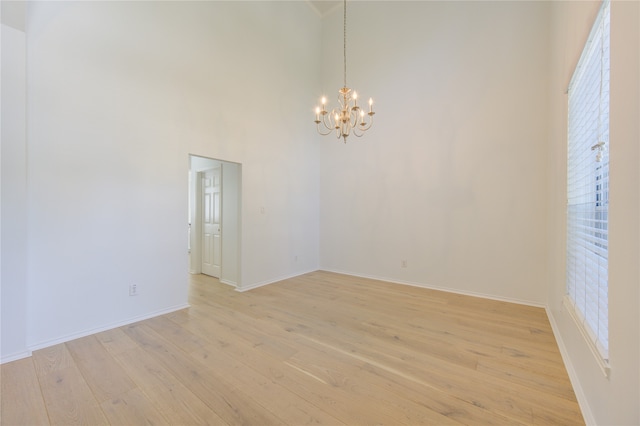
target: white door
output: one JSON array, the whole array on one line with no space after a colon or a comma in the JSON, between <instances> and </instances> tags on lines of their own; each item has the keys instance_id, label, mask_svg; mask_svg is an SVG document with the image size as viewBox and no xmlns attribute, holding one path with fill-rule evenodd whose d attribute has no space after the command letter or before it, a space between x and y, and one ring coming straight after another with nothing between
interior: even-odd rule
<instances>
[{"instance_id":1,"label":"white door","mask_svg":"<svg viewBox=\"0 0 640 426\"><path fill-rule=\"evenodd\" d=\"M221 258L221 169L219 165L218 167L200 173L201 178L202 198L202 273L208 275L220 278Z\"/></svg>"}]
</instances>

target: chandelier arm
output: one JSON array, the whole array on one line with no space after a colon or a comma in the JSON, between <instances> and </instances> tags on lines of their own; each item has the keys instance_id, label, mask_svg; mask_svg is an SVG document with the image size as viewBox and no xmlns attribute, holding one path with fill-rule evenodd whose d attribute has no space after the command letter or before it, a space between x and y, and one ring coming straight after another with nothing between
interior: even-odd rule
<instances>
[{"instance_id":1,"label":"chandelier arm","mask_svg":"<svg viewBox=\"0 0 640 426\"><path fill-rule=\"evenodd\" d=\"M364 115L360 117L360 123L356 119L356 123L353 127L354 129L354 133L360 133L359 137L360 136L364 134L364 132L370 128L372 124L372 115L369 115L369 120L365 121Z\"/></svg>"},{"instance_id":2,"label":"chandelier arm","mask_svg":"<svg viewBox=\"0 0 640 426\"><path fill-rule=\"evenodd\" d=\"M363 132L367 130L372 127L373 121L373 115L369 115L369 117L368 124L367 124L364 126L360 126L360 128L359 130Z\"/></svg>"},{"instance_id":3,"label":"chandelier arm","mask_svg":"<svg viewBox=\"0 0 640 426\"><path fill-rule=\"evenodd\" d=\"M364 135L364 131L361 128L360 129L356 123L356 126L353 127L353 133L356 137L360 137Z\"/></svg>"},{"instance_id":4,"label":"chandelier arm","mask_svg":"<svg viewBox=\"0 0 640 426\"><path fill-rule=\"evenodd\" d=\"M358 125L359 113L359 109L357 108L352 108L349 116L350 126L355 129Z\"/></svg>"},{"instance_id":5,"label":"chandelier arm","mask_svg":"<svg viewBox=\"0 0 640 426\"><path fill-rule=\"evenodd\" d=\"M334 127L330 125L331 123L331 118L328 119L329 121L327 122L327 116L330 114L324 114L322 118L322 123L325 129L332 130L333 128Z\"/></svg>"},{"instance_id":6,"label":"chandelier arm","mask_svg":"<svg viewBox=\"0 0 640 426\"><path fill-rule=\"evenodd\" d=\"M353 133L358 137L362 137L371 125L370 123L366 128L362 126L358 127L354 127L354 129Z\"/></svg>"},{"instance_id":7,"label":"chandelier arm","mask_svg":"<svg viewBox=\"0 0 640 426\"><path fill-rule=\"evenodd\" d=\"M337 122L335 118L337 114L339 117L340 109L336 108L334 108L326 114L323 118L323 121L326 128L330 130L334 130L336 128Z\"/></svg>"},{"instance_id":8,"label":"chandelier arm","mask_svg":"<svg viewBox=\"0 0 640 426\"><path fill-rule=\"evenodd\" d=\"M368 124L364 126L360 126L360 128L363 132L369 130L373 124L373 115L370 115L369 117Z\"/></svg>"},{"instance_id":9,"label":"chandelier arm","mask_svg":"<svg viewBox=\"0 0 640 426\"><path fill-rule=\"evenodd\" d=\"M317 123L317 130L320 135L324 136L329 135L332 131L334 129L327 129L329 130L325 133L321 130L320 123Z\"/></svg>"}]
</instances>

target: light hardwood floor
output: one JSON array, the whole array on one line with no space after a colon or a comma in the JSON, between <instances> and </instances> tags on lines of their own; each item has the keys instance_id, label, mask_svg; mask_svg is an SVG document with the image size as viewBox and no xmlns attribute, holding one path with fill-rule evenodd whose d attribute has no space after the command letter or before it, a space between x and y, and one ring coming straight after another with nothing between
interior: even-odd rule
<instances>
[{"instance_id":1,"label":"light hardwood floor","mask_svg":"<svg viewBox=\"0 0 640 426\"><path fill-rule=\"evenodd\" d=\"M322 272L315 272L240 294L214 279L202 275L191 277L190 308L34 352L32 357L2 365L1 425L92 424L136 425L151 424L341 425L494 424L585 424L582 417L544 310L537 308Z\"/></svg>"}]
</instances>

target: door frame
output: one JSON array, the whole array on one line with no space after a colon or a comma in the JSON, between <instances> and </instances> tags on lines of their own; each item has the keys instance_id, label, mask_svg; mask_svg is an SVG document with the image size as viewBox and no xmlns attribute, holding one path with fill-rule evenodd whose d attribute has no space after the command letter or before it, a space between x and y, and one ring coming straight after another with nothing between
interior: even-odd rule
<instances>
[{"instance_id":1,"label":"door frame","mask_svg":"<svg viewBox=\"0 0 640 426\"><path fill-rule=\"evenodd\" d=\"M189 248L189 274L202 274L202 202L201 198L202 188L200 173L213 167L220 166L221 170L223 186L221 190L222 205L221 218L221 256L222 260L220 278L220 282L240 288L241 284L241 178L242 168L241 164L194 154L189 154L189 224L188 228ZM228 224L225 230L225 198L231 200L226 203ZM229 179L229 185L225 188L225 174L234 179ZM201 163L200 167L195 163Z\"/></svg>"}]
</instances>

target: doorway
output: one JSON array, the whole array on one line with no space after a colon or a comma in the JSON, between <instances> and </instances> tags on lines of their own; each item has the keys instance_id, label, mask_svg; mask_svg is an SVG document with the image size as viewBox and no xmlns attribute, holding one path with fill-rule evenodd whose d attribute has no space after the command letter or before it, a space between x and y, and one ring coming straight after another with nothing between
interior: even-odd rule
<instances>
[{"instance_id":1,"label":"doorway","mask_svg":"<svg viewBox=\"0 0 640 426\"><path fill-rule=\"evenodd\" d=\"M204 274L217 277L223 283L236 287L240 286L240 218L241 164L194 155L189 155L189 248L189 273L194 274Z\"/></svg>"}]
</instances>

